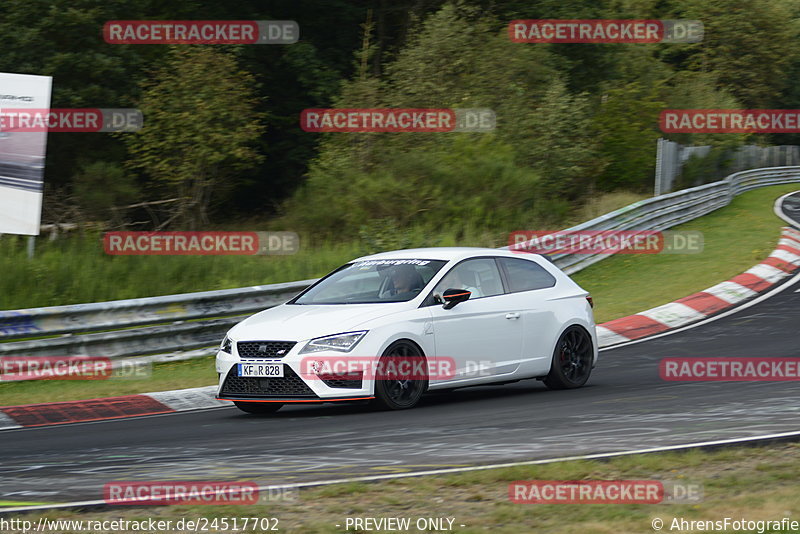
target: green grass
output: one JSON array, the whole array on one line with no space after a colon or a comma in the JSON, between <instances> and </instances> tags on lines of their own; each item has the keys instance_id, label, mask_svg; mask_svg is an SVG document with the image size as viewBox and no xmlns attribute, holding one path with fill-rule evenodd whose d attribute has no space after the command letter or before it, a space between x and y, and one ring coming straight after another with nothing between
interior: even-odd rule
<instances>
[{"instance_id":1,"label":"green grass","mask_svg":"<svg viewBox=\"0 0 800 534\"><path fill-rule=\"evenodd\" d=\"M452 228L440 228L435 234L420 228L401 230L377 220L365 225L362 235L335 243L316 242L313 236L301 236L298 254L283 256L109 256L104 253L100 234L96 232L77 233L51 241L45 236L36 239L34 259L28 260L26 251L27 237L0 234L0 310L94 302L286 282L319 277L355 257L385 250L429 246L502 246L507 244L508 230L496 231L455 222ZM631 193L609 193L577 208L572 216L575 223L624 206L643 197ZM234 230L262 230L258 224L239 222L219 229Z\"/></svg>"},{"instance_id":2,"label":"green grass","mask_svg":"<svg viewBox=\"0 0 800 534\"><path fill-rule=\"evenodd\" d=\"M606 461L578 461L477 471L453 475L418 477L373 483L355 483L301 490L296 500L246 506L165 506L145 508L116 507L106 511L86 512L62 511L13 517L37 522L39 517L100 521L118 518L131 520L232 517L277 517L279 532L319 534L342 532L346 517L409 517L413 522L420 517L454 517L455 532L466 534L489 532L497 534L515 534L522 532L561 534L597 534L654 532L650 523L656 516L668 524L676 517L691 520L716 520L728 517L752 520L779 520L784 517L799 520L800 487L796 482L800 475L800 444L762 448L740 447L707 452L695 450L685 452L638 455L616 458ZM702 485L703 497L701 503L685 504L626 505L620 504L515 504L508 500L508 485L516 480L652 480L675 481ZM663 532L671 532L665 525Z\"/></svg>"},{"instance_id":3,"label":"green grass","mask_svg":"<svg viewBox=\"0 0 800 534\"><path fill-rule=\"evenodd\" d=\"M611 212L635 202L651 198L649 195L621 191L595 195L572 216L565 226L573 226Z\"/></svg>"},{"instance_id":4,"label":"green grass","mask_svg":"<svg viewBox=\"0 0 800 534\"><path fill-rule=\"evenodd\" d=\"M734 198L731 204L703 217L671 229L685 231L702 231L704 235L704 251L699 254L667 254L615 255L577 273L571 277L593 295L595 305L595 317L598 323L633 314L689 295L736 276L768 256L776 247L781 227L786 224L773 213L773 201L783 194L800 189L799 184L787 184L754 190Z\"/></svg>"},{"instance_id":5,"label":"green grass","mask_svg":"<svg viewBox=\"0 0 800 534\"><path fill-rule=\"evenodd\" d=\"M0 309L11 309L124 299L293 281L321 276L360 253L358 243L330 244L314 249L301 249L297 254L284 256L111 256L104 254L99 234L94 233L52 241L42 238L37 239L35 257L28 261L25 250L26 238L3 235L0 240Z\"/></svg>"},{"instance_id":6,"label":"green grass","mask_svg":"<svg viewBox=\"0 0 800 534\"><path fill-rule=\"evenodd\" d=\"M13 287L1 276L0 285L6 287L17 306L33 306L61 295L74 295L73 301L131 298L146 295L289 281L319 276L357 255L368 253L363 244L353 243L303 250L295 256L251 257L106 257L91 248L98 245L87 238L78 245L51 244L28 265L23 256L13 268L5 256L0 259L10 269L18 287ZM611 257L576 274L572 277L594 296L597 323L639 312L701 290L739 274L764 258L775 248L782 224L772 211L774 199L787 192L798 189L797 183L755 190L735 198L731 205L674 229L704 231L705 247L702 254L668 255L620 255ZM211 358L155 365L150 380L66 381L37 381L0 384L0 405L76 400L202 386L216 383L216 376ZM504 238L491 233L470 229L461 233L446 232L437 237L437 245L476 245L499 246ZM56 271L61 282L32 283L22 281L25 269L36 272L38 268ZM389 248L407 246L402 240L410 240L415 247L424 236L408 235L385 239L384 244ZM632 200L630 196L622 195L604 200L603 209L613 209ZM96 280L89 299L76 297L83 294L89 280ZM81 253L90 256L100 254L92 264L81 263ZM5 236L0 241L0 248L11 246ZM35 305L24 299L27 288ZM58 289L63 282L69 289ZM77 277L70 285L69 276Z\"/></svg>"},{"instance_id":7,"label":"green grass","mask_svg":"<svg viewBox=\"0 0 800 534\"><path fill-rule=\"evenodd\" d=\"M151 378L141 380L137 379L77 380L42 380L0 383L0 406L6 406L98 398L206 386L216 383L217 377L214 366L214 357L209 357L153 365Z\"/></svg>"}]
</instances>

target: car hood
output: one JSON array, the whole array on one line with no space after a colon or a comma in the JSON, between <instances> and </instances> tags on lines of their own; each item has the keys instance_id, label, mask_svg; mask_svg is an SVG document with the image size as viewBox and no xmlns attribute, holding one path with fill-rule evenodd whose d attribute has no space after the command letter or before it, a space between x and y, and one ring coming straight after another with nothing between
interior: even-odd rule
<instances>
[{"instance_id":1,"label":"car hood","mask_svg":"<svg viewBox=\"0 0 800 534\"><path fill-rule=\"evenodd\" d=\"M233 340L267 340L300 341L317 337L356 330L367 321L404 310L409 308L409 302L399 303L325 305L292 305L284 304L260 312L239 323L230 330L229 334Z\"/></svg>"}]
</instances>

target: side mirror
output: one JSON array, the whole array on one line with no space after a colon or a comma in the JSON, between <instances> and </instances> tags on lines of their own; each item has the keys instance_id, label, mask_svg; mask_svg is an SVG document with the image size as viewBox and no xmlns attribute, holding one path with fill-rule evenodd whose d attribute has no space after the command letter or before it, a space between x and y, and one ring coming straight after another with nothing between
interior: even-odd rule
<instances>
[{"instance_id":1,"label":"side mirror","mask_svg":"<svg viewBox=\"0 0 800 534\"><path fill-rule=\"evenodd\" d=\"M451 288L446 290L442 295L442 298L445 302L443 308L446 309L450 309L459 303L467 300L471 297L471 292L467 290L463 289L455 289Z\"/></svg>"}]
</instances>

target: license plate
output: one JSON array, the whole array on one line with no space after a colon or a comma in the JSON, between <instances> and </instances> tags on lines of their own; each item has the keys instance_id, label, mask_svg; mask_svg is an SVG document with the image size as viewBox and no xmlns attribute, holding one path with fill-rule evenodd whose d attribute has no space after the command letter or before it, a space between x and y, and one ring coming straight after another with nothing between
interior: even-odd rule
<instances>
[{"instance_id":1,"label":"license plate","mask_svg":"<svg viewBox=\"0 0 800 534\"><path fill-rule=\"evenodd\" d=\"M238 363L238 375L241 377L284 377L284 373L283 364L277 363L279 364L257 363L249 364Z\"/></svg>"}]
</instances>

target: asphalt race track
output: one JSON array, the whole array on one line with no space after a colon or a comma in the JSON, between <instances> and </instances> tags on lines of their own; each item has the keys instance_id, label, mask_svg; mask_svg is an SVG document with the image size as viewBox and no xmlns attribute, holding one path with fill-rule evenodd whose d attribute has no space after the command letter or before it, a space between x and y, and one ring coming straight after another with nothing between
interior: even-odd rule
<instances>
[{"instance_id":1,"label":"asphalt race track","mask_svg":"<svg viewBox=\"0 0 800 534\"><path fill-rule=\"evenodd\" d=\"M783 213L794 221L796 226L800 227L800 192L797 192L785 197L782 202L781 206Z\"/></svg>"},{"instance_id":2,"label":"asphalt race track","mask_svg":"<svg viewBox=\"0 0 800 534\"><path fill-rule=\"evenodd\" d=\"M287 407L273 417L250 416L230 408L95 423L0 431L0 500L40 500L54 502L102 499L102 484L116 480L255 480L264 485L420 470L442 467L615 451L800 430L800 390L797 382L666 382L659 379L658 364L662 357L800 357L800 282L772 297L705 325L655 339L601 352L601 360L586 388L554 393L535 380L502 386L474 388L427 396L416 410L389 413L377 412L364 405Z\"/></svg>"}]
</instances>

